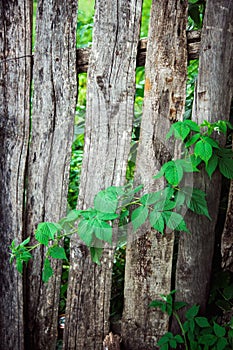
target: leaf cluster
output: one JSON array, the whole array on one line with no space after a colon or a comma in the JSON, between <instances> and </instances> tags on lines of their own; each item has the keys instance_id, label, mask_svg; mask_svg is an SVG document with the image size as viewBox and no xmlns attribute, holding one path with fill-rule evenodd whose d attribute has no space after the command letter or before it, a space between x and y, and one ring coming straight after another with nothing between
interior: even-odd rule
<instances>
[{"instance_id":1,"label":"leaf cluster","mask_svg":"<svg viewBox=\"0 0 233 350\"><path fill-rule=\"evenodd\" d=\"M178 311L188 305L183 302L176 302L173 298L175 291L173 291L167 295L161 295L161 300L155 300L151 302L150 307L155 307L168 314L168 316L174 316L179 324L181 334L174 335L169 331L160 338L157 344L161 350L167 350L171 348L176 349L179 344L184 344L185 350L207 350L211 349L222 350L228 350L232 348L233 340L233 319L227 324L223 326L214 321L210 322L206 317L199 316L199 305L194 305L185 312L185 319L182 324Z\"/></svg>"},{"instance_id":2,"label":"leaf cluster","mask_svg":"<svg viewBox=\"0 0 233 350\"><path fill-rule=\"evenodd\" d=\"M33 246L27 246L30 240L29 238L17 246L14 240L11 246L11 263L16 258L16 267L21 274L25 263L32 257L30 251L41 245L46 246L46 256L42 275L43 281L47 282L53 274L50 258L67 260L65 251L61 243L64 237L77 233L82 241L89 247L92 259L95 263L99 264L103 248L106 244L112 245L113 227L131 223L134 232L147 222L154 229L162 234L173 231L189 232L183 217L180 213L181 209L186 208L199 215L204 215L210 219L204 192L198 189L182 185L182 181L185 173L199 172L199 166L203 163L210 178L217 167L226 178L233 178L233 152L229 149L225 149L220 146L218 141L211 137L213 133L227 133L227 127L232 128L228 122L220 121L212 124L205 122L200 126L189 120L172 124L167 138L174 136L184 142L185 147L184 158L169 161L162 166L160 171L154 176L155 180L163 176L167 183L164 189L139 196L143 185L134 188L131 183L121 187L111 186L97 193L94 199L93 207L85 210L71 210L66 217L61 219L58 223L44 222L39 224L35 233L35 238L38 242Z\"/></svg>"}]
</instances>

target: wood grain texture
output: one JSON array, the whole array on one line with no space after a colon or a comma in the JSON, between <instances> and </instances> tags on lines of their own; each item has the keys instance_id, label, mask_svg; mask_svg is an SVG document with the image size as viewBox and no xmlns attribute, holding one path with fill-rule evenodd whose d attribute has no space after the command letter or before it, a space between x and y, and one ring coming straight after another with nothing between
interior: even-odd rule
<instances>
[{"instance_id":1,"label":"wood grain texture","mask_svg":"<svg viewBox=\"0 0 233 350\"><path fill-rule=\"evenodd\" d=\"M233 51L233 3L226 0L213 0L206 3L205 17L202 32L198 80L196 85L192 116L192 120L201 123L205 120L212 122L222 119L227 120L229 115L232 96L232 87L233 65L232 57ZM192 234L190 235L181 234L180 239L176 275L176 281L177 299L185 301L191 305L196 303L201 305L202 313L205 309L208 297L215 237L215 227L217 218L221 185L221 177L219 173L215 173L211 180L202 172L194 176L193 187L203 190L207 195L207 200L211 221L206 217L189 212L185 215L185 220ZM220 141L224 144L225 141L223 137Z\"/></svg>"},{"instance_id":2,"label":"wood grain texture","mask_svg":"<svg viewBox=\"0 0 233 350\"><path fill-rule=\"evenodd\" d=\"M184 111L187 61L186 32L187 1L160 0L152 2L151 15L147 47L147 53L145 71L145 84L144 107L141 125L141 132L137 156L135 180L136 184L143 184L145 193L158 190L164 186L164 180L154 181L153 177L160 169L161 165L175 157L180 156L179 144L172 141L166 142L165 137L172 123L181 119ZM138 231L138 240L131 235L127 244L126 259L125 287L124 294L125 299L122 326L123 344L127 350L155 349L158 338L168 330L168 318L164 313L148 307L151 301L158 298L160 294L166 294L170 292L174 239L173 233L168 233L163 236L146 225Z\"/></svg>"},{"instance_id":3,"label":"wood grain texture","mask_svg":"<svg viewBox=\"0 0 233 350\"><path fill-rule=\"evenodd\" d=\"M9 247L12 240L16 238L19 243L23 240L23 225L24 193L25 173L27 152L29 136L30 104L31 64L31 0L20 0L16 2L4 1L0 0L0 7L0 194L0 250L1 254L0 283L0 296L1 300L0 315L0 349L13 349L24 350L23 294L23 287L22 278L16 270L15 265L9 265ZM19 61L17 57L23 57Z\"/></svg>"},{"instance_id":4,"label":"wood grain texture","mask_svg":"<svg viewBox=\"0 0 233 350\"><path fill-rule=\"evenodd\" d=\"M70 156L73 137L73 129L77 92L76 57L76 44L77 0L58 1L52 0L40 0L37 4L36 31L36 38L33 73L34 84L31 139L29 148L26 225L27 233L34 240L35 229L40 222L49 221L57 221L66 214ZM46 349L51 350L56 348L57 324L61 269L61 262L53 261L53 269L56 274L47 285L41 281L45 250L41 248L34 252L34 259L28 264L26 279L26 298L27 302L26 319L26 349Z\"/></svg>"},{"instance_id":5,"label":"wood grain texture","mask_svg":"<svg viewBox=\"0 0 233 350\"><path fill-rule=\"evenodd\" d=\"M136 56L139 37L139 31L141 12L141 1L133 0L120 0L116 1L98 0L96 4L93 37L93 42L88 72L87 109L86 117L84 154L78 204L78 208L86 208L92 206L94 197L100 190L112 185L124 185L125 175L130 147L134 107ZM104 337L109 333L109 316L112 268L114 248L105 249L100 267L92 263L87 249L77 237L72 237L71 244L71 266L69 280L67 307L67 315L63 349L69 349L102 350Z\"/></svg>"}]
</instances>

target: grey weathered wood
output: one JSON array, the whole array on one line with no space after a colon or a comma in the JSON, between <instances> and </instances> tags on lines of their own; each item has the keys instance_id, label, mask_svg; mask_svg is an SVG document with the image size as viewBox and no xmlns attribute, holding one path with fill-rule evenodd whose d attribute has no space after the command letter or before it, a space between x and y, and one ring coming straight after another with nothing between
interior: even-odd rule
<instances>
[{"instance_id":1,"label":"grey weathered wood","mask_svg":"<svg viewBox=\"0 0 233 350\"><path fill-rule=\"evenodd\" d=\"M201 31L187 31L187 42L188 58L189 60L198 59L199 55L200 45L201 35ZM89 59L91 48L79 48L81 49L77 49L77 72L79 73L83 73L87 72ZM144 66L145 64L146 57L147 51L147 38L142 38L139 42L137 54L137 66Z\"/></svg>"},{"instance_id":2,"label":"grey weathered wood","mask_svg":"<svg viewBox=\"0 0 233 350\"><path fill-rule=\"evenodd\" d=\"M139 38L139 31L141 12L141 1L131 0L121 0L115 1L97 0L96 7L93 36L93 43L89 65L88 74L87 107L85 133L85 142L78 208L86 208L93 205L94 196L100 190L112 185L123 185L124 183L131 138L132 126L134 111L135 75L137 47ZM104 337L109 333L109 316L112 268L114 248L106 249L100 266L95 265L91 260L87 249L76 236L71 238L71 263L67 303L67 313L63 349L69 349L102 350Z\"/></svg>"},{"instance_id":3,"label":"grey weathered wood","mask_svg":"<svg viewBox=\"0 0 233 350\"><path fill-rule=\"evenodd\" d=\"M211 1L207 1L203 28L199 62L199 72L193 107L192 119L197 122L200 123L206 120L214 122L220 119L228 119L232 94L232 90L233 62L232 58L233 50L233 3L226 0L215 0ZM217 173L213 176L211 182L206 175L200 173L194 176L193 186L203 190L207 195L207 199L211 221L208 218L188 212L185 219L192 235L180 234L179 250L176 273L176 279L177 299L185 301L190 304L201 304L201 310L204 312L208 296L215 236L214 232L217 218L221 185L221 176Z\"/></svg>"},{"instance_id":4,"label":"grey weathered wood","mask_svg":"<svg viewBox=\"0 0 233 350\"><path fill-rule=\"evenodd\" d=\"M228 200L228 205L227 209L226 216L223 233L222 234L221 243L222 265L223 269L226 270L233 272L233 180L231 180L229 195Z\"/></svg>"},{"instance_id":5,"label":"grey weathered wood","mask_svg":"<svg viewBox=\"0 0 233 350\"><path fill-rule=\"evenodd\" d=\"M57 221L66 214L67 196L69 172L69 164L72 140L77 91L76 58L76 42L77 0L58 1L50 0L39 0L37 4L36 31L36 37L33 72L34 85L31 129L31 139L29 147L27 191L26 225L27 233L31 237L33 242L35 230L38 223L45 221ZM28 266L26 280L26 298L27 302L26 319L26 349L55 349L56 345L58 308L61 270L61 263L54 262L53 267L56 274L46 285L41 280L45 250L42 248L34 252L34 258Z\"/></svg>"},{"instance_id":6,"label":"grey weathered wood","mask_svg":"<svg viewBox=\"0 0 233 350\"><path fill-rule=\"evenodd\" d=\"M164 186L163 180L157 182L152 178L158 171L163 163L180 154L179 146L172 141L166 142L165 137L172 123L177 120L181 120L184 111L187 61L186 34L187 8L187 1L160 0L152 2L151 15L147 48L147 54L145 70L145 84L144 107L141 126L141 132L137 156L135 180L136 184L143 183L145 193L157 190ZM163 313L157 310L149 308L149 303L153 300L159 298L159 294L166 294L170 292L174 237L173 233L168 233L163 236L146 226L138 231L138 240L131 235L127 244L124 301L125 299L122 323L122 334L124 347L129 350L155 349L158 338L168 330L168 317Z\"/></svg>"},{"instance_id":7,"label":"grey weathered wood","mask_svg":"<svg viewBox=\"0 0 233 350\"><path fill-rule=\"evenodd\" d=\"M23 225L24 191L26 160L29 135L30 106L31 58L31 0L20 0L16 2L9 2L1 0L0 5L0 195L0 259L1 263L0 274L0 297L1 301L0 314L0 349L24 350L23 291L22 277L17 273L15 265L9 265L9 247L12 240L16 238L20 243L23 239ZM13 59L19 56L23 56L21 60Z\"/></svg>"}]
</instances>

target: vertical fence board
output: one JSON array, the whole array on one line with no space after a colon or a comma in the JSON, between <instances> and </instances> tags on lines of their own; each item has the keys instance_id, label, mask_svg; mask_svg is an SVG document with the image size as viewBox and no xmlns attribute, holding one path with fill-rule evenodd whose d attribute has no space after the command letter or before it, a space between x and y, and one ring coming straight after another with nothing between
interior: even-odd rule
<instances>
[{"instance_id":1,"label":"vertical fence board","mask_svg":"<svg viewBox=\"0 0 233 350\"><path fill-rule=\"evenodd\" d=\"M76 38L77 4L76 0L57 1L53 0L39 0L37 6L36 29L36 38L33 73L34 85L32 121L32 133L29 152L27 200L27 219L26 223L27 233L33 238L37 224L42 221L58 221L66 212L70 154L73 135L73 128L77 90L76 57ZM53 268L56 275L45 285L41 279L45 250L41 248L35 251L33 261L28 264L26 286L26 298L27 302L26 319L27 324L26 349L56 349L57 323L61 269L61 263L53 262Z\"/></svg>"},{"instance_id":2,"label":"vertical fence board","mask_svg":"<svg viewBox=\"0 0 233 350\"><path fill-rule=\"evenodd\" d=\"M145 87L144 106L138 152L137 156L135 180L136 184L144 184L145 193L160 189L164 185L163 181L155 182L152 178L158 171L163 163L179 155L179 146L172 141L166 142L165 137L172 123L177 120L181 120L185 102L186 70L187 59L186 38L187 1L159 0L152 3L145 70ZM158 298L160 293L170 293L174 237L172 233L168 233L163 236L146 226L137 232L140 237L136 240L131 236L127 245L126 258L125 289L125 301L122 324L122 333L124 346L128 350L154 349L158 339L168 328L168 317L157 310L149 309L148 305L154 299Z\"/></svg>"},{"instance_id":3,"label":"vertical fence board","mask_svg":"<svg viewBox=\"0 0 233 350\"><path fill-rule=\"evenodd\" d=\"M85 132L85 144L78 208L86 208L93 205L94 194L111 185L124 185L128 155L130 146L134 108L135 80L136 57L141 13L141 1L120 0L116 1L98 0L96 4L93 38L93 43L88 73L87 110ZM64 349L73 349L98 350L102 349L104 336L109 332L109 316L113 254L113 248L105 250L100 268L92 262L85 246L79 241L78 237L73 237L71 241L71 265L69 281L66 322L64 338Z\"/></svg>"},{"instance_id":4,"label":"vertical fence board","mask_svg":"<svg viewBox=\"0 0 233 350\"><path fill-rule=\"evenodd\" d=\"M9 264L9 246L15 237L21 243L23 236L23 216L25 171L29 132L29 118L30 110L29 103L31 75L31 5L29 0L20 0L16 2L2 1L0 3L0 191L1 195L0 206L0 250L1 254L0 283L0 296L1 300L0 317L0 349L14 349L23 350L24 344L23 297L23 290L22 279L16 270L15 266Z\"/></svg>"},{"instance_id":5,"label":"vertical fence board","mask_svg":"<svg viewBox=\"0 0 233 350\"><path fill-rule=\"evenodd\" d=\"M233 3L226 0L216 0L212 1L207 1L203 26L201 44L199 66L199 71L193 107L192 119L200 124L205 120L210 122L214 122L220 119L228 120L232 95L232 87L233 65L232 56L233 44L232 35ZM200 304L202 311L204 311L208 297L214 247L215 233L215 228L218 212L219 202L221 187L221 177L219 173L215 173L210 181L207 175L203 172L194 176L193 186L202 190L207 194L207 200L211 221L208 218L188 212L185 218L192 235L180 235L179 251L176 274L176 280L177 298L191 304Z\"/></svg>"}]
</instances>

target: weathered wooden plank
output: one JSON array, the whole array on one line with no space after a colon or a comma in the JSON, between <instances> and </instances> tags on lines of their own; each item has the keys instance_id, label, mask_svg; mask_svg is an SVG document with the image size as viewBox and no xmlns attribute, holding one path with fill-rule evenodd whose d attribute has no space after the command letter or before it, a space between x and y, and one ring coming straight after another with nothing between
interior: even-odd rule
<instances>
[{"instance_id":1,"label":"weathered wooden plank","mask_svg":"<svg viewBox=\"0 0 233 350\"><path fill-rule=\"evenodd\" d=\"M186 26L188 1L158 0L152 2L150 26L148 39L145 72L145 84L144 107L141 125L141 132L137 155L135 179L136 184L143 184L145 193L158 190L165 185L163 180L156 181L152 178L160 169L161 165L172 158L176 158L180 153L178 144L171 141L166 142L166 135L170 128L172 122L176 120L182 120L185 102L186 77L187 63ZM168 330L169 322L167 315L157 310L149 308L149 303L154 299L158 299L160 294L170 293L174 239L173 233L168 233L163 236L159 233L152 230L146 225L138 231L138 238L131 235L127 244L125 276L124 305L122 324L122 334L124 347L129 350L155 349L158 338Z\"/></svg>"},{"instance_id":2,"label":"weathered wooden plank","mask_svg":"<svg viewBox=\"0 0 233 350\"><path fill-rule=\"evenodd\" d=\"M188 31L187 34L187 42L188 58L189 60L198 59L199 55L200 45L201 35L201 31ZM79 73L83 73L87 72L90 52L92 48L79 48L81 49L77 49L77 72ZM147 50L147 38L142 38L139 42L137 54L137 66L143 66L145 65Z\"/></svg>"},{"instance_id":3,"label":"weathered wooden plank","mask_svg":"<svg viewBox=\"0 0 233 350\"><path fill-rule=\"evenodd\" d=\"M34 84L31 139L29 150L28 167L26 221L26 229L33 243L36 225L40 222L49 221L57 221L66 214L70 154L73 137L73 129L77 92L76 55L76 34L77 12L77 0L58 1L52 0L39 0L37 4L36 31L36 37L33 72ZM46 349L51 350L56 348L57 324L61 271L61 263L53 262L53 268L56 275L46 284L41 282L43 263L45 256L45 249L41 248L35 251L34 256L27 269L26 291L27 309L25 313L26 317L26 349Z\"/></svg>"},{"instance_id":4,"label":"weathered wooden plank","mask_svg":"<svg viewBox=\"0 0 233 350\"><path fill-rule=\"evenodd\" d=\"M93 43L89 65L88 74L87 107L85 133L85 142L78 208L86 208L92 206L94 197L100 190L112 185L124 185L125 176L130 145L134 110L135 80L136 57L138 43L142 1L134 0L121 0L115 1L97 0L96 7L93 36ZM71 237L71 263L67 303L67 313L63 349L69 349L102 350L104 337L109 333L109 319L111 288L111 279L114 248L105 249L100 267L92 263L87 249L77 237Z\"/></svg>"},{"instance_id":5,"label":"weathered wooden plank","mask_svg":"<svg viewBox=\"0 0 233 350\"><path fill-rule=\"evenodd\" d=\"M205 120L210 122L214 122L220 119L228 119L233 90L232 75L233 77L233 62L232 58L233 52L233 34L232 30L233 24L233 3L226 0L208 0L206 4L205 16L203 24L199 63L199 71L194 100L192 116L192 120L201 123ZM218 212L221 184L221 178L219 173L215 173L210 182L209 177L203 173L194 174L193 182L193 186L202 190L206 193L209 212L211 217L211 221L206 217L189 212L185 215L185 220L192 234L188 235L184 234L180 235L179 250L176 273L176 281L177 299L183 300L189 304L200 304L203 312L207 304L208 297L215 237L215 228Z\"/></svg>"},{"instance_id":6,"label":"weathered wooden plank","mask_svg":"<svg viewBox=\"0 0 233 350\"><path fill-rule=\"evenodd\" d=\"M1 254L0 283L0 297L1 301L0 314L0 349L24 350L23 287L22 279L16 270L15 265L9 265L9 247L12 240L16 238L20 243L23 239L23 218L25 173L27 152L29 136L30 104L31 64L31 1L27 0L0 1L0 195L0 250ZM11 59L22 55L21 60Z\"/></svg>"}]
</instances>

